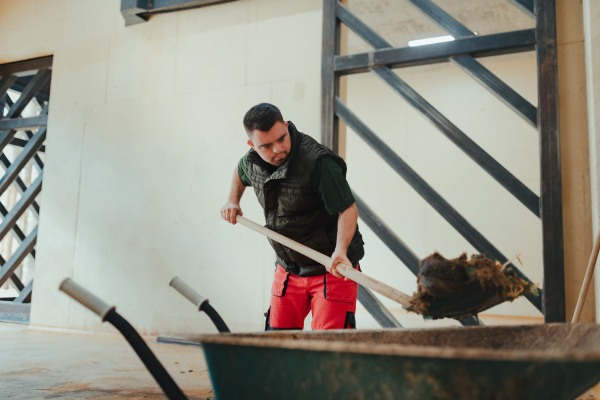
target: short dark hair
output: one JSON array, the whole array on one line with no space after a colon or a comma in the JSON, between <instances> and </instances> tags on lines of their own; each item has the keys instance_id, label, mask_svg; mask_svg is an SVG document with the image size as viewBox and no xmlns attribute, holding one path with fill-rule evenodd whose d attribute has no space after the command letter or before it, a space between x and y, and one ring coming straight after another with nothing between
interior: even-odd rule
<instances>
[{"instance_id":1,"label":"short dark hair","mask_svg":"<svg viewBox=\"0 0 600 400\"><path fill-rule=\"evenodd\" d=\"M279 109L274 105L266 103L261 103L250 108L245 115L243 119L243 123L249 137L253 131L257 130L265 132L270 130L274 126L276 122L284 122L283 117Z\"/></svg>"}]
</instances>

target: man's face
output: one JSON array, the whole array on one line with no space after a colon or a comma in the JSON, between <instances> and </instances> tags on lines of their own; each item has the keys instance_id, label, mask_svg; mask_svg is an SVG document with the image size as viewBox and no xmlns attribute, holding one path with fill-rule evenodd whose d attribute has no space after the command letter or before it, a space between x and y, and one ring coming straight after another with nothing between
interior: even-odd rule
<instances>
[{"instance_id":1,"label":"man's face","mask_svg":"<svg viewBox=\"0 0 600 400\"><path fill-rule=\"evenodd\" d=\"M256 129L251 132L252 139L248 140L248 144L256 151L263 160L273 165L278 166L282 165L286 160L291 148L291 141L288 129L288 123L280 122L276 122L270 130L265 132Z\"/></svg>"}]
</instances>

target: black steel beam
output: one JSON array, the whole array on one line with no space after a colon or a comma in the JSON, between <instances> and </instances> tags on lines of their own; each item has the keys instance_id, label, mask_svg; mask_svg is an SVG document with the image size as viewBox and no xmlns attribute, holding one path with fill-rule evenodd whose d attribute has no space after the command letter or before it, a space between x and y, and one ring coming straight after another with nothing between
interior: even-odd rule
<instances>
[{"instance_id":1,"label":"black steel beam","mask_svg":"<svg viewBox=\"0 0 600 400\"><path fill-rule=\"evenodd\" d=\"M17 79L17 76L8 74L8 75L3 76L0 80L0 97L4 97L9 89L11 88L14 83ZM4 104L1 105L4 106Z\"/></svg>"},{"instance_id":2,"label":"black steel beam","mask_svg":"<svg viewBox=\"0 0 600 400\"><path fill-rule=\"evenodd\" d=\"M53 59L53 56L46 56L28 60L9 63L0 64L0 76L12 74L19 76L34 71L41 69L51 68Z\"/></svg>"},{"instance_id":3,"label":"black steel beam","mask_svg":"<svg viewBox=\"0 0 600 400\"><path fill-rule=\"evenodd\" d=\"M534 0L508 0L508 2L512 4L529 16L535 19L535 11Z\"/></svg>"},{"instance_id":4,"label":"black steel beam","mask_svg":"<svg viewBox=\"0 0 600 400\"><path fill-rule=\"evenodd\" d=\"M25 147L27 145L28 141L23 139L13 138L9 144L15 146L21 147ZM40 147L39 152L44 153L45 151L45 147L44 145ZM43 168L43 161L41 167Z\"/></svg>"},{"instance_id":5,"label":"black steel beam","mask_svg":"<svg viewBox=\"0 0 600 400\"><path fill-rule=\"evenodd\" d=\"M35 136L29 140L27 144L12 164L6 171L0 180L0 196L4 193L17 177L21 171L35 154L45 141L46 137L46 128L42 128Z\"/></svg>"},{"instance_id":6,"label":"black steel beam","mask_svg":"<svg viewBox=\"0 0 600 400\"><path fill-rule=\"evenodd\" d=\"M21 147L23 147L27 144L26 140L15 138L13 138L9 144ZM40 112L39 116L47 116L49 104L47 102ZM43 168L43 163L41 159L36 154L35 158L37 163L40 168ZM33 132L29 130L25 130L26 135L30 138L34 136ZM12 107L13 102L8 98L7 104ZM38 150L41 152L45 152L45 146L43 146Z\"/></svg>"},{"instance_id":7,"label":"black steel beam","mask_svg":"<svg viewBox=\"0 0 600 400\"><path fill-rule=\"evenodd\" d=\"M358 285L358 299L360 302L370 314L379 324L383 328L397 328L402 326L395 318L391 312L385 307L369 289L362 286L363 285Z\"/></svg>"},{"instance_id":8,"label":"black steel beam","mask_svg":"<svg viewBox=\"0 0 600 400\"><path fill-rule=\"evenodd\" d=\"M0 120L0 130L8 130L12 129L17 130L22 130L33 129L38 127L47 125L47 115L40 115L40 116L24 118L20 118L4 119Z\"/></svg>"},{"instance_id":9,"label":"black steel beam","mask_svg":"<svg viewBox=\"0 0 600 400\"><path fill-rule=\"evenodd\" d=\"M464 69L479 82L508 105L510 106L531 124L535 127L537 119L536 117L537 109L509 86L488 70L470 55L450 57L455 63ZM391 44L384 39L342 5L338 2L338 17L355 33L373 47L377 49L392 47ZM412 2L425 12L434 7L438 12L433 14L440 16L441 21L436 21L444 28L457 37L466 36L474 36L472 32L450 16L434 4L429 1L416 0Z\"/></svg>"},{"instance_id":10,"label":"black steel beam","mask_svg":"<svg viewBox=\"0 0 600 400\"><path fill-rule=\"evenodd\" d=\"M339 121L335 114L335 99L339 94L339 78L334 72L333 64L334 58L340 51L340 22L336 17L336 8L337 0L323 0L323 25L322 56L321 79L321 125L320 142L331 149L334 153L339 154Z\"/></svg>"},{"instance_id":11,"label":"black steel beam","mask_svg":"<svg viewBox=\"0 0 600 400\"><path fill-rule=\"evenodd\" d=\"M38 227L36 226L19 248L4 265L0 269L0 286L2 286L10 277L14 272L14 271L21 263L25 257L29 254L36 244L37 238Z\"/></svg>"},{"instance_id":12,"label":"black steel beam","mask_svg":"<svg viewBox=\"0 0 600 400\"><path fill-rule=\"evenodd\" d=\"M378 49L392 47L393 46L357 17L338 1L336 1L336 16L350 29L374 48Z\"/></svg>"},{"instance_id":13,"label":"black steel beam","mask_svg":"<svg viewBox=\"0 0 600 400\"><path fill-rule=\"evenodd\" d=\"M18 177L13 181L15 181L17 190L18 190L21 195L27 190L27 187L20 177L16 176ZM4 153L0 153L0 162L6 169L10 168L11 164L10 162ZM33 209L36 216L39 216L39 206L35 200L31 205Z\"/></svg>"},{"instance_id":14,"label":"black steel beam","mask_svg":"<svg viewBox=\"0 0 600 400\"><path fill-rule=\"evenodd\" d=\"M407 0L418 8L435 22L448 32L454 37L465 37L474 35L474 33L455 19L449 14L430 0Z\"/></svg>"},{"instance_id":15,"label":"black steel beam","mask_svg":"<svg viewBox=\"0 0 600 400\"><path fill-rule=\"evenodd\" d=\"M34 78L32 78L22 92L19 98L11 107L8 112L6 118L14 118L19 116L23 110L40 89L45 85L50 78L52 72L48 69L42 69L37 72Z\"/></svg>"},{"instance_id":16,"label":"black steel beam","mask_svg":"<svg viewBox=\"0 0 600 400\"><path fill-rule=\"evenodd\" d=\"M20 279L14 274L12 274L10 278L13 283L19 292L21 292L24 288L24 286ZM6 261L1 255L0 258L0 267L6 263Z\"/></svg>"},{"instance_id":17,"label":"black steel beam","mask_svg":"<svg viewBox=\"0 0 600 400\"><path fill-rule=\"evenodd\" d=\"M139 23L146 22L148 19L148 17L144 18L140 16L147 12L150 7L150 0L121 0L121 13L125 21L125 25L127 26Z\"/></svg>"},{"instance_id":18,"label":"black steel beam","mask_svg":"<svg viewBox=\"0 0 600 400\"><path fill-rule=\"evenodd\" d=\"M457 56L450 59L460 66L498 98L513 109L532 126L537 128L537 108L534 106L508 85L501 80L471 56Z\"/></svg>"},{"instance_id":19,"label":"black steel beam","mask_svg":"<svg viewBox=\"0 0 600 400\"><path fill-rule=\"evenodd\" d=\"M25 235L16 223L13 227L13 230L16 236L16 240L20 243L24 240L25 240ZM8 211L0 201L0 212L2 215L3 219L7 216L9 212ZM5 260L0 255L0 264L4 264ZM35 257L35 249L31 254L34 259Z\"/></svg>"},{"instance_id":20,"label":"black steel beam","mask_svg":"<svg viewBox=\"0 0 600 400\"><path fill-rule=\"evenodd\" d=\"M450 59L453 61L507 105L511 107L521 116L534 127L536 127L537 117L537 109L505 83L477 61L470 55L454 56ZM429 0L408 0L412 3L435 22L449 33L455 38L473 37L476 34L463 25L439 7Z\"/></svg>"},{"instance_id":21,"label":"black steel beam","mask_svg":"<svg viewBox=\"0 0 600 400\"><path fill-rule=\"evenodd\" d=\"M389 164L391 167L455 229L479 252L504 264L509 260L479 232L409 166L384 142L338 99L336 99L336 114ZM525 295L531 303L541 311L542 307L541 299L531 294ZM510 262L507 267L512 269L524 280L531 282L517 267Z\"/></svg>"},{"instance_id":22,"label":"black steel beam","mask_svg":"<svg viewBox=\"0 0 600 400\"><path fill-rule=\"evenodd\" d=\"M36 180L32 184L23 194L21 198L9 213L5 217L0 224L0 240L2 240L7 233L12 229L20 217L35 199L35 197L41 192L43 174L40 174Z\"/></svg>"},{"instance_id":23,"label":"black steel beam","mask_svg":"<svg viewBox=\"0 0 600 400\"><path fill-rule=\"evenodd\" d=\"M31 302L31 298L33 286L33 280L31 280L31 282L20 292L19 296L15 298L14 303L29 303Z\"/></svg>"},{"instance_id":24,"label":"black steel beam","mask_svg":"<svg viewBox=\"0 0 600 400\"><path fill-rule=\"evenodd\" d=\"M52 72L48 69L41 69L32 80L31 79L21 94L19 98L10 108L5 118L14 118L20 115L23 110L40 89L49 79ZM10 143L17 131L13 129L8 130L0 130L0 151L3 151L4 147Z\"/></svg>"},{"instance_id":25,"label":"black steel beam","mask_svg":"<svg viewBox=\"0 0 600 400\"><path fill-rule=\"evenodd\" d=\"M561 168L558 92L555 0L537 0L537 14L536 30L538 39L537 52L538 76L538 127L540 136L541 166L541 212L543 243L544 277L544 314L545 322L566 322L565 297L563 231Z\"/></svg>"},{"instance_id":26,"label":"black steel beam","mask_svg":"<svg viewBox=\"0 0 600 400\"><path fill-rule=\"evenodd\" d=\"M34 154L34 159L40 170L42 170L44 166L44 162L41 159L38 154ZM49 107L49 102L45 104L40 112L39 116L46 115L47 115ZM34 135L33 131L25 130L26 135L31 139ZM41 146L38 151L41 152L45 152L45 146ZM14 138L12 142L11 140L11 144L13 144Z\"/></svg>"},{"instance_id":27,"label":"black steel beam","mask_svg":"<svg viewBox=\"0 0 600 400\"><path fill-rule=\"evenodd\" d=\"M14 239L18 241L19 245L23 241L24 241L26 237L16 223L13 227L13 230L16 236ZM20 279L13 273L10 277L11 280L19 292L23 292L24 286ZM8 212L4 206L0 202L0 212L4 218L8 213ZM6 261L0 254L0 267L6 263ZM32 249L30 253L31 257L35 259L35 249Z\"/></svg>"},{"instance_id":28,"label":"black steel beam","mask_svg":"<svg viewBox=\"0 0 600 400\"><path fill-rule=\"evenodd\" d=\"M432 123L451 141L507 190L533 213L539 217L539 197L500 164L422 97L400 78L388 68L376 68L371 70L382 79Z\"/></svg>"},{"instance_id":29,"label":"black steel beam","mask_svg":"<svg viewBox=\"0 0 600 400\"><path fill-rule=\"evenodd\" d=\"M20 93L24 90L31 77L27 76L25 77L21 77L12 85L11 89ZM49 88L48 84L43 87L38 92L35 97L39 104L43 104L43 102L49 102ZM47 88L47 90L44 89Z\"/></svg>"},{"instance_id":30,"label":"black steel beam","mask_svg":"<svg viewBox=\"0 0 600 400\"><path fill-rule=\"evenodd\" d=\"M236 1L238 0L121 0L121 12L126 22L126 26L147 21L152 15L192 9Z\"/></svg>"},{"instance_id":31,"label":"black steel beam","mask_svg":"<svg viewBox=\"0 0 600 400\"><path fill-rule=\"evenodd\" d=\"M386 66L391 68L395 68L436 63L447 62L450 57L464 55L469 55L477 57L514 53L535 50L535 29L526 29L517 31L488 35L460 38L450 42L441 43L424 46L384 49L376 50L372 52L334 57L334 64L335 72L341 75L365 72L370 68Z\"/></svg>"},{"instance_id":32,"label":"black steel beam","mask_svg":"<svg viewBox=\"0 0 600 400\"><path fill-rule=\"evenodd\" d=\"M367 225L379 238L401 261L415 276L419 274L420 259L376 214L357 194L354 190L353 194L360 217Z\"/></svg>"},{"instance_id":33,"label":"black steel beam","mask_svg":"<svg viewBox=\"0 0 600 400\"><path fill-rule=\"evenodd\" d=\"M393 232L359 196L353 191L356 205L359 212L359 216L378 237L402 262L416 276L420 273L420 258ZM479 325L480 323L478 319L474 317L470 317L459 321L462 325L466 326Z\"/></svg>"}]
</instances>

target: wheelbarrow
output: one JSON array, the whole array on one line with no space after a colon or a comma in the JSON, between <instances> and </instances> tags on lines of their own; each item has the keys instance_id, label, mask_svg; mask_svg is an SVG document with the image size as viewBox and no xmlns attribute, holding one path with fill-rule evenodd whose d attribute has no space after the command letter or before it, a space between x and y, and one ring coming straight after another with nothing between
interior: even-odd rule
<instances>
[{"instance_id":1,"label":"wheelbarrow","mask_svg":"<svg viewBox=\"0 0 600 400\"><path fill-rule=\"evenodd\" d=\"M518 326L445 328L439 329L316 331L282 331L240 334L224 333L200 336L193 339L202 344L216 399L398 399L409 400L436 399L445 400L476 399L572 400L600 381L600 326L579 323ZM132 327L115 310L67 278L61 286L62 290L117 328L127 339L159 384L169 399L186 399L184 395Z\"/></svg>"},{"instance_id":2,"label":"wheelbarrow","mask_svg":"<svg viewBox=\"0 0 600 400\"><path fill-rule=\"evenodd\" d=\"M600 381L600 327L593 324L558 324L487 327L462 327L435 329L342 330L305 332L299 331L276 331L242 334L199 335L188 339L202 344L215 394L218 399L306 399L378 399L501 400L512 399L535 400L572 400ZM173 278L171 285L197 306L202 297L178 278Z\"/></svg>"}]
</instances>

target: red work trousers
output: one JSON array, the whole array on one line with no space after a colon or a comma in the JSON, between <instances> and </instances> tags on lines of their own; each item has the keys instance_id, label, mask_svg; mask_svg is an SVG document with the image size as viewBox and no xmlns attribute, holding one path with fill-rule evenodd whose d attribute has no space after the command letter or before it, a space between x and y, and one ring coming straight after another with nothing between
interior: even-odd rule
<instances>
[{"instance_id":1,"label":"red work trousers","mask_svg":"<svg viewBox=\"0 0 600 400\"><path fill-rule=\"evenodd\" d=\"M304 329L304 320L312 309L312 322L311 326L313 330L336 329L346 329L355 328L355 321L354 314L356 309L357 291L357 284L350 280L340 279L329 273L310 277L303 277L287 272L282 266L277 265L272 286L271 304L267 316L266 330L291 329Z\"/></svg>"}]
</instances>

